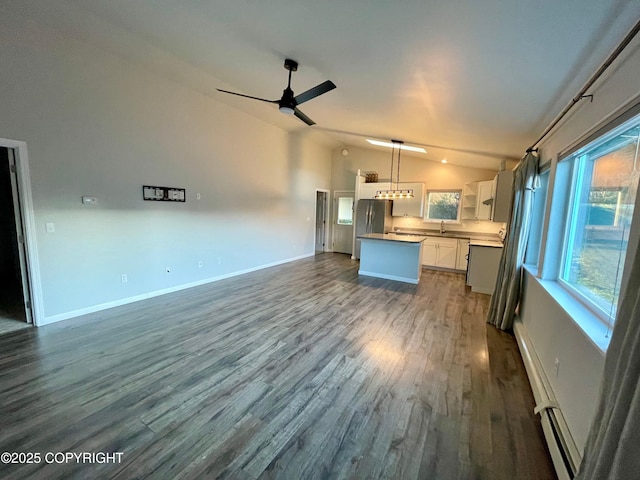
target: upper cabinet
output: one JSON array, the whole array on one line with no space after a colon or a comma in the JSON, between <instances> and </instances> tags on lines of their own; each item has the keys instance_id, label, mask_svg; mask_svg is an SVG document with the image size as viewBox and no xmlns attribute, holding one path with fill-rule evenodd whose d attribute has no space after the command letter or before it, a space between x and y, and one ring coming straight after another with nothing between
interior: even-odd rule
<instances>
[{"instance_id":1,"label":"upper cabinet","mask_svg":"<svg viewBox=\"0 0 640 480\"><path fill-rule=\"evenodd\" d=\"M476 219L481 220L491 220L493 197L493 181L483 181L479 182L478 193L478 200L476 214Z\"/></svg>"},{"instance_id":2,"label":"upper cabinet","mask_svg":"<svg viewBox=\"0 0 640 480\"><path fill-rule=\"evenodd\" d=\"M487 220L491 220L493 191L493 181L484 181L480 182L472 182L465 184L463 190L462 209L462 219Z\"/></svg>"},{"instance_id":3,"label":"upper cabinet","mask_svg":"<svg viewBox=\"0 0 640 480\"><path fill-rule=\"evenodd\" d=\"M500 171L494 179L494 195L492 215L492 220L496 222L503 222L505 223L509 221L513 188L513 171Z\"/></svg>"},{"instance_id":4,"label":"upper cabinet","mask_svg":"<svg viewBox=\"0 0 640 480\"><path fill-rule=\"evenodd\" d=\"M502 171L497 174L493 181L470 182L464 185L462 201L462 219L481 220L490 220L496 222L508 222L509 220L512 192L513 176L513 171Z\"/></svg>"},{"instance_id":5,"label":"upper cabinet","mask_svg":"<svg viewBox=\"0 0 640 480\"><path fill-rule=\"evenodd\" d=\"M376 192L381 189L388 189L388 182L386 183L361 183L359 191L359 199L374 199Z\"/></svg>"},{"instance_id":6,"label":"upper cabinet","mask_svg":"<svg viewBox=\"0 0 640 480\"><path fill-rule=\"evenodd\" d=\"M476 217L477 196L478 192L478 182L471 182L465 184L463 189L462 208L461 219L475 219Z\"/></svg>"},{"instance_id":7,"label":"upper cabinet","mask_svg":"<svg viewBox=\"0 0 640 480\"><path fill-rule=\"evenodd\" d=\"M399 183L397 188L406 190L407 189L413 189L414 196L413 198L409 198L393 199L392 216L412 217L422 217L423 215L424 199L425 187L423 183Z\"/></svg>"}]
</instances>

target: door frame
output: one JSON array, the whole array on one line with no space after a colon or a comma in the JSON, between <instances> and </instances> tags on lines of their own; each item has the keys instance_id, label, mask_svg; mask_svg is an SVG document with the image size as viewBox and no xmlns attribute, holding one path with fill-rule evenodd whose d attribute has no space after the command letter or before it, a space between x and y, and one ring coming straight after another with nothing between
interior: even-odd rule
<instances>
[{"instance_id":1,"label":"door frame","mask_svg":"<svg viewBox=\"0 0 640 480\"><path fill-rule=\"evenodd\" d=\"M338 212L337 197L339 194L348 193L353 195L352 212L352 217L353 221L352 226L353 231L352 240L352 249L351 258L355 258L353 257L355 250L355 218L356 196L356 192L353 190L334 190L332 198L332 226L331 245L333 246L335 239L335 230L334 225L336 224Z\"/></svg>"},{"instance_id":2,"label":"door frame","mask_svg":"<svg viewBox=\"0 0 640 480\"><path fill-rule=\"evenodd\" d=\"M39 259L36 236L36 227L29 167L27 144L23 141L0 138L0 146L12 150L16 167L18 207L21 217L24 239L26 272L22 271L23 281L27 281L31 305L31 316L33 325L38 326L44 317L43 300L41 285L41 276L39 268Z\"/></svg>"},{"instance_id":3,"label":"door frame","mask_svg":"<svg viewBox=\"0 0 640 480\"><path fill-rule=\"evenodd\" d=\"M315 197L314 208L315 212L314 221L314 254L316 253L315 246L317 242L316 233L316 225L318 212L317 205L317 197L319 192L325 193L324 219L324 235L323 242L324 246L323 249L323 253L333 251L329 247L329 227L330 223L329 210L329 204L330 190L326 189L316 188L315 191Z\"/></svg>"}]
</instances>

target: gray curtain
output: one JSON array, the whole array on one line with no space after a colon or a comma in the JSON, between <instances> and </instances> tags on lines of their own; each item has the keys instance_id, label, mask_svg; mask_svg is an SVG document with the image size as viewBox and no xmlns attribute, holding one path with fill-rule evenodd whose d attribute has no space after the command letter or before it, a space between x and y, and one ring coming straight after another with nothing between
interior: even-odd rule
<instances>
[{"instance_id":1,"label":"gray curtain","mask_svg":"<svg viewBox=\"0 0 640 480\"><path fill-rule=\"evenodd\" d=\"M502 330L511 330L513 323L514 317L521 293L522 266L531 224L534 190L537 182L538 158L534 153L528 152L522 160L514 173L514 181L511 214L511 219L507 226L505 241L497 277L495 290L490 304L487 322Z\"/></svg>"},{"instance_id":2,"label":"gray curtain","mask_svg":"<svg viewBox=\"0 0 640 480\"><path fill-rule=\"evenodd\" d=\"M640 255L635 253L627 286L622 294L610 344L607 351L598 407L591 426L577 480L640 479Z\"/></svg>"}]
</instances>

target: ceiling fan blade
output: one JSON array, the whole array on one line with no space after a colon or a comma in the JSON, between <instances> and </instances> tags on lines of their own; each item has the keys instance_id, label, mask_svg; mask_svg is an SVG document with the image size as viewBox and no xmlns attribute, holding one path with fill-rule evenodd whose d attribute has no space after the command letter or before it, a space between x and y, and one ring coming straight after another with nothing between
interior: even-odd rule
<instances>
[{"instance_id":1,"label":"ceiling fan blade","mask_svg":"<svg viewBox=\"0 0 640 480\"><path fill-rule=\"evenodd\" d=\"M295 108L294 111L294 115L305 123L310 126L315 125L315 122L297 108Z\"/></svg>"},{"instance_id":2,"label":"ceiling fan blade","mask_svg":"<svg viewBox=\"0 0 640 480\"><path fill-rule=\"evenodd\" d=\"M224 90L220 89L216 89L219 91L225 93L243 97L257 100L269 103L278 103L278 100L270 100L252 96L242 94Z\"/></svg>"},{"instance_id":3,"label":"ceiling fan blade","mask_svg":"<svg viewBox=\"0 0 640 480\"><path fill-rule=\"evenodd\" d=\"M336 88L336 85L332 81L328 80L296 96L294 99L297 105L299 105L316 97Z\"/></svg>"}]
</instances>

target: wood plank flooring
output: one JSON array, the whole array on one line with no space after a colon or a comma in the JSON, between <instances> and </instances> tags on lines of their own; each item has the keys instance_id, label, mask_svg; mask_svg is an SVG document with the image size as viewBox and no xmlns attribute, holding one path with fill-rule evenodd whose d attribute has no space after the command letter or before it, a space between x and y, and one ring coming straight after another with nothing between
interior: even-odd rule
<instances>
[{"instance_id":1,"label":"wood plank flooring","mask_svg":"<svg viewBox=\"0 0 640 480\"><path fill-rule=\"evenodd\" d=\"M69 478L158 479L222 478L235 479L530 479L541 480L555 478L537 418L532 413L534 403L514 338L484 323L489 297L469 292L461 274L425 270L419 286L357 276L357 263L341 253L322 255L41 328L24 330L0 336L0 452L122 452L121 463L75 463L0 464L0 478L65 479Z\"/></svg>"}]
</instances>

